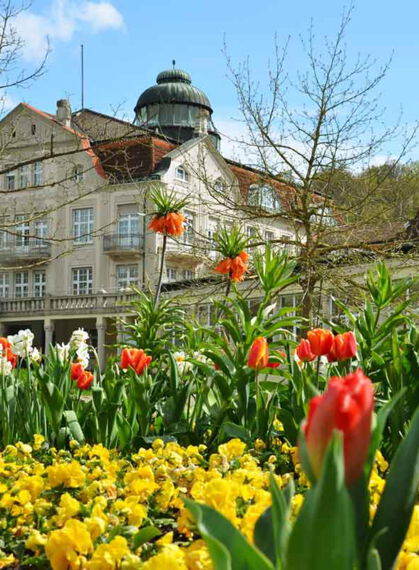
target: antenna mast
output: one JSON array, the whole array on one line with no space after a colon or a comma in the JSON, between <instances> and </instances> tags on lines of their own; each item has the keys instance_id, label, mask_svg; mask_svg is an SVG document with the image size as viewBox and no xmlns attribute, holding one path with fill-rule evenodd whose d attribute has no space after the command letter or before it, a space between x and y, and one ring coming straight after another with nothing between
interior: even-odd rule
<instances>
[{"instance_id":1,"label":"antenna mast","mask_svg":"<svg viewBox=\"0 0 419 570\"><path fill-rule=\"evenodd\" d=\"M84 106L84 46L85 45L81 44L81 107L83 110Z\"/></svg>"}]
</instances>

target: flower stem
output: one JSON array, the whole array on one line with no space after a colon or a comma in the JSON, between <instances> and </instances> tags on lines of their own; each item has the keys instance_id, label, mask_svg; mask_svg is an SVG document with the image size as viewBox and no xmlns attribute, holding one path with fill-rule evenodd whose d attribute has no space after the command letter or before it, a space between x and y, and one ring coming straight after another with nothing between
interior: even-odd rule
<instances>
[{"instance_id":1,"label":"flower stem","mask_svg":"<svg viewBox=\"0 0 419 570\"><path fill-rule=\"evenodd\" d=\"M167 242L167 236L165 233L163 236L163 240L161 258L159 277L156 290L154 304L156 308L158 305L161 290L163 274L164 265L166 248Z\"/></svg>"}]
</instances>

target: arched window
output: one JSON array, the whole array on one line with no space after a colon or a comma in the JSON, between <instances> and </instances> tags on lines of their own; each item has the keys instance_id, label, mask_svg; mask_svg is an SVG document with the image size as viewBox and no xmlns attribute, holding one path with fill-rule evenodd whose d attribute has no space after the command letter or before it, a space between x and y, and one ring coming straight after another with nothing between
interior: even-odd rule
<instances>
[{"instance_id":1,"label":"arched window","mask_svg":"<svg viewBox=\"0 0 419 570\"><path fill-rule=\"evenodd\" d=\"M269 186L265 185L253 185L249 187L248 204L268 211L279 211L281 208L281 204L275 189Z\"/></svg>"},{"instance_id":2,"label":"arched window","mask_svg":"<svg viewBox=\"0 0 419 570\"><path fill-rule=\"evenodd\" d=\"M175 171L175 175L176 179L185 182L189 182L189 178L190 178L188 171L182 166L178 166Z\"/></svg>"}]
</instances>

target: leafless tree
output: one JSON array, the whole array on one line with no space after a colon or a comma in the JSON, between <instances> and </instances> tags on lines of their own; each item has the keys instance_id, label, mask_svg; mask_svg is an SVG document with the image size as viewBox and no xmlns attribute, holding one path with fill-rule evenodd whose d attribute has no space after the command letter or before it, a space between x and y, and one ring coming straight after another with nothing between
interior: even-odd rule
<instances>
[{"instance_id":1,"label":"leafless tree","mask_svg":"<svg viewBox=\"0 0 419 570\"><path fill-rule=\"evenodd\" d=\"M366 251L375 254L386 249L361 230L373 226L376 234L380 232L376 209L369 209L381 188L387 183L416 139L417 124L408 131L402 127L400 119L393 127L382 126L384 112L377 89L388 72L390 61L381 66L371 57L353 56L347 52L346 39L353 8L344 9L336 35L319 43L312 24L300 40L306 57L306 70L297 72L294 77L287 69L287 55L289 42L280 50L276 41L273 63L269 68L267 84L262 85L254 79L249 60L235 66L225 49L230 77L236 90L246 133L241 142L246 151L249 163L256 167L267 180L282 185L283 208L281 212L264 212L260 207L256 216L279 217L292 221L295 229L293 244L298 250L298 263L301 274L300 282L303 292L302 314L308 319L312 316L316 291L334 260L356 252L361 253L361 261ZM343 172L358 173L367 169L388 143L401 140L397 156L392 158L380 176L359 178L341 176ZM338 194L345 196L345 192L355 192L356 200L335 200ZM249 201L235 203L235 207L250 214Z\"/></svg>"}]
</instances>

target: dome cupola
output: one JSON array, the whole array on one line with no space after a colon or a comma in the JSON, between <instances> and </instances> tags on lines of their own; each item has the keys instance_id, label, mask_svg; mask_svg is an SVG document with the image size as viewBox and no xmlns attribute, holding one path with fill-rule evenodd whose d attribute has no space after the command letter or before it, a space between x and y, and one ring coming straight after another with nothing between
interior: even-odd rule
<instances>
[{"instance_id":1,"label":"dome cupola","mask_svg":"<svg viewBox=\"0 0 419 570\"><path fill-rule=\"evenodd\" d=\"M208 98L204 92L193 85L190 75L186 71L174 68L163 71L158 74L155 85L145 90L140 96L135 107L135 124L155 131L176 140L181 143L201 134L209 134L215 146L219 149L220 137L212 122L212 109Z\"/></svg>"}]
</instances>

